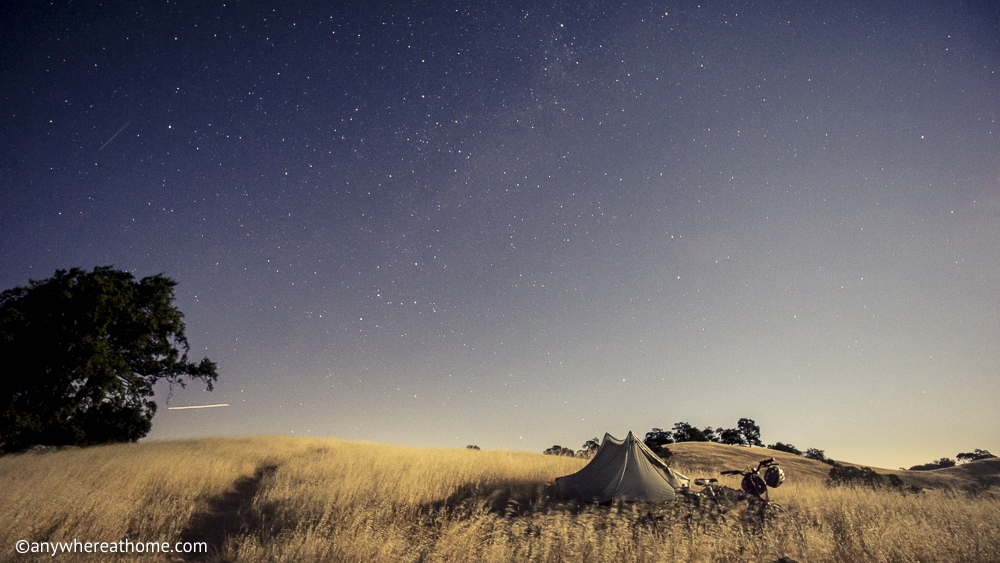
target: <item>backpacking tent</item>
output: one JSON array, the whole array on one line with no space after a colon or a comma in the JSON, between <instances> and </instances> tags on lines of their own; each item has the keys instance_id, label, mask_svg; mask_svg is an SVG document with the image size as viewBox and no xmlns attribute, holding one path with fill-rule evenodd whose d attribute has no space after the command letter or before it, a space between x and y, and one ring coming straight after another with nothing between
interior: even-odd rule
<instances>
[{"instance_id":1,"label":"backpacking tent","mask_svg":"<svg viewBox=\"0 0 1000 563\"><path fill-rule=\"evenodd\" d=\"M563 498L577 498L582 500L604 502L613 499L642 502L657 502L671 500L675 497L675 489L689 486L689 479L671 470L667 465L630 431L623 441L606 434L593 459L577 473L557 478L556 483Z\"/></svg>"}]
</instances>

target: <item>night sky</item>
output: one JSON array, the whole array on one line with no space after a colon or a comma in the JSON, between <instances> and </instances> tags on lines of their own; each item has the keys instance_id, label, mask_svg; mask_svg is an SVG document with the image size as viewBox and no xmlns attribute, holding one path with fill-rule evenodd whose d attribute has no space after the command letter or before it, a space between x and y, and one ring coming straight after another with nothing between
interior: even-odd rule
<instances>
[{"instance_id":1,"label":"night sky","mask_svg":"<svg viewBox=\"0 0 1000 563\"><path fill-rule=\"evenodd\" d=\"M734 427L741 416L759 423L764 441L819 448L835 458L895 469L978 448L1000 451L1000 7L990 2L595 2L585 6L528 2L161 2L7 2L0 16L0 290L49 277L58 269L112 265L140 276L162 273L175 280L194 360L207 356L219 364L219 382L211 394L198 382L172 392L162 385L150 439L257 434L313 435L425 446L502 448L538 452L554 443L579 449L587 438L674 425ZM165 407L229 402L229 408L169 411Z\"/></svg>"}]
</instances>

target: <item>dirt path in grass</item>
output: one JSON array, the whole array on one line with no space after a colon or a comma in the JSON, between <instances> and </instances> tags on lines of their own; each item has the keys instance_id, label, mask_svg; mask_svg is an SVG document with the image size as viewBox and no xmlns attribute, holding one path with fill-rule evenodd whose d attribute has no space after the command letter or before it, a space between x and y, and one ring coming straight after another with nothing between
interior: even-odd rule
<instances>
[{"instance_id":1,"label":"dirt path in grass","mask_svg":"<svg viewBox=\"0 0 1000 563\"><path fill-rule=\"evenodd\" d=\"M181 542L205 542L208 547L208 553L200 553L178 554L176 561L207 561L221 550L228 537L247 534L246 514L251 506L254 497L259 490L263 479L273 474L277 470L277 465L262 465L257 468L252 476L245 476L236 480L230 490L209 500L205 510L194 513L180 536Z\"/></svg>"}]
</instances>

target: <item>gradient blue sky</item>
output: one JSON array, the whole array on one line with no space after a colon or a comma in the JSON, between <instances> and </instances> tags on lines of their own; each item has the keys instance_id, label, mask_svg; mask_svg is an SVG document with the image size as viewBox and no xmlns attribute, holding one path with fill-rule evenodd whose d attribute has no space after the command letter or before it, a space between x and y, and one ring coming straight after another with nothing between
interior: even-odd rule
<instances>
[{"instance_id":1,"label":"gradient blue sky","mask_svg":"<svg viewBox=\"0 0 1000 563\"><path fill-rule=\"evenodd\" d=\"M141 276L163 273L174 279L194 358L207 356L219 363L219 383L211 395L198 385L173 390L170 406L227 402L230 408L167 412L167 388L159 388L151 439L266 433L327 436L416 445L541 450L555 443L579 448L587 438L687 423L732 428L742 416L758 421L765 441L820 448L833 458L895 468L981 448L1000 450L1000 130L1000 8L988 2L760 2L648 2L608 4L438 2L320 3L212 2L102 3L59 2L5 5L0 16L0 288L10 288L73 266L113 265Z\"/></svg>"}]
</instances>

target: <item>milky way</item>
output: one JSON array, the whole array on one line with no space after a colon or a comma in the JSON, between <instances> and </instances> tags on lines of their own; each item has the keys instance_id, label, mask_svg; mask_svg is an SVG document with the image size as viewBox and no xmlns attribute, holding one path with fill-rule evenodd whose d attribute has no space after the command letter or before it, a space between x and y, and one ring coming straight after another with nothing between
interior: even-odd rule
<instances>
[{"instance_id":1,"label":"milky way","mask_svg":"<svg viewBox=\"0 0 1000 563\"><path fill-rule=\"evenodd\" d=\"M0 58L0 288L50 276L58 268L112 265L140 276L162 273L178 281L177 306L185 313L192 356L219 362L220 381L212 394L197 385L173 390L168 406L228 403L230 408L167 411L168 389L159 387L152 439L257 433L327 436L431 446L541 450L555 443L578 448L590 437L670 427L677 421L732 428L741 416L757 420L764 440L824 449L831 457L891 467L920 463L976 448L1000 449L997 378L1000 367L1000 130L1000 9L987 3L901 2L865 7L850 2L640 3L578 7L531 3L378 3L309 8L258 2L170 2L99 5L59 2L3 7Z\"/></svg>"}]
</instances>

